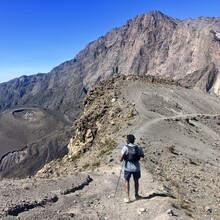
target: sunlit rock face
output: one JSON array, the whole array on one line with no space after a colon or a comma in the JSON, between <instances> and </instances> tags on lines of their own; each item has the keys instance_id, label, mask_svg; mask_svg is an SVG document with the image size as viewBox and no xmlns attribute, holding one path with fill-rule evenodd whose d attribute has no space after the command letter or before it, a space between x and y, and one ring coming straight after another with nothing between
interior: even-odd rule
<instances>
[{"instance_id":1,"label":"sunlit rock face","mask_svg":"<svg viewBox=\"0 0 220 220\"><path fill-rule=\"evenodd\" d=\"M187 83L190 81L190 87L219 94L219 89L220 49L220 32L219 28L220 24L220 19L212 17L211 18L201 17L194 19L180 20L169 17L157 11L153 11L146 14L138 15L133 19L128 21L121 27L112 29L107 34L88 44L83 50L79 52L75 58L56 67L49 74L39 74L27 77L23 76L17 79L4 83L0 84L0 106L1 110L18 105L25 104L32 104L39 105L60 111L74 118L78 117L81 112L81 104L89 87L99 81L117 74L148 74L165 77L170 77L176 80L181 80Z\"/></svg>"},{"instance_id":2,"label":"sunlit rock face","mask_svg":"<svg viewBox=\"0 0 220 220\"><path fill-rule=\"evenodd\" d=\"M220 94L220 78L219 74L220 66L220 42L219 38L220 30L220 18L213 18L201 17L194 19L181 20L172 18L157 11L153 11L146 14L139 15L132 19L127 21L124 25L118 28L114 28L105 35L90 43L71 60L67 61L56 67L46 74L42 73L30 76L23 76L5 83L0 83L0 112L6 110L23 106L35 106L47 109L60 114L66 121L72 125L74 121L80 117L83 107L83 101L91 86L98 82L116 75L151 75L155 77L170 78L180 83L186 87L205 92ZM39 113L20 111L14 113L13 117L17 119L35 124L36 120L44 120ZM9 140L17 146L25 147L35 143L37 151L39 153L38 147L43 145L33 141L27 140L24 145L20 145L20 140L15 141L13 137ZM93 138L92 133L88 131L85 135L88 144ZM41 139L48 136L42 132L38 138ZM65 134L65 129L59 129L59 135ZM4 147L2 144L5 139L0 139L0 149ZM61 148L54 141L55 148ZM25 141L25 135L21 137ZM7 153L12 153L10 149ZM36 128L38 132L42 131Z\"/></svg>"}]
</instances>

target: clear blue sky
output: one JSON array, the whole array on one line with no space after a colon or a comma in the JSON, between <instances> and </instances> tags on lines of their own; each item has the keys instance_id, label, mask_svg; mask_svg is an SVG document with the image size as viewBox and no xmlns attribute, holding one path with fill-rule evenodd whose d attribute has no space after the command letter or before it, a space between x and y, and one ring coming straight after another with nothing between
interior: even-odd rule
<instances>
[{"instance_id":1,"label":"clear blue sky","mask_svg":"<svg viewBox=\"0 0 220 220\"><path fill-rule=\"evenodd\" d=\"M190 17L194 18L200 16L209 16L220 17L220 0L130 0L0 0L0 83L22 75L28 75L50 71L54 67L67 60L71 59L90 42L105 34L113 28L122 26L127 20L135 17L136 15L146 13L152 10L158 10L174 18L185 19Z\"/></svg>"}]
</instances>

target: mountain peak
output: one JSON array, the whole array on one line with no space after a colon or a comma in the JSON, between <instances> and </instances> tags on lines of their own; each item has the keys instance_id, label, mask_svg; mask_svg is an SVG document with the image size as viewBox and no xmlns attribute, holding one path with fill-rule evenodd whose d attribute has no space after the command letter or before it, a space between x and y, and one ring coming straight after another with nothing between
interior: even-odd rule
<instances>
[{"instance_id":1,"label":"mountain peak","mask_svg":"<svg viewBox=\"0 0 220 220\"><path fill-rule=\"evenodd\" d=\"M156 10L153 10L147 13L149 15L162 16L162 17L166 16L167 18L167 15L166 15L160 11Z\"/></svg>"},{"instance_id":2,"label":"mountain peak","mask_svg":"<svg viewBox=\"0 0 220 220\"><path fill-rule=\"evenodd\" d=\"M160 30L160 27L168 25L169 27L171 24L171 27L175 28L176 24L177 26L177 21L171 17L170 17L159 11L154 10L149 12L148 13L139 15L135 17L133 21L134 21L135 25L140 25L140 24L144 25L146 29L149 27L159 28ZM133 20L129 20L130 22Z\"/></svg>"},{"instance_id":3,"label":"mountain peak","mask_svg":"<svg viewBox=\"0 0 220 220\"><path fill-rule=\"evenodd\" d=\"M172 17L168 16L162 12L161 11L153 10L149 12L145 15L151 16L157 19L170 20L174 21L172 20L174 20Z\"/></svg>"}]
</instances>

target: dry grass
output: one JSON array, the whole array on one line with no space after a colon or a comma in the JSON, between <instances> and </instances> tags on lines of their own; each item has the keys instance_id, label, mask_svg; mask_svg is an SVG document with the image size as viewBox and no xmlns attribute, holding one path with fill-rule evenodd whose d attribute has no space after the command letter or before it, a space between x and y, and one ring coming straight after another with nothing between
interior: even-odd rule
<instances>
[{"instance_id":1,"label":"dry grass","mask_svg":"<svg viewBox=\"0 0 220 220\"><path fill-rule=\"evenodd\" d=\"M112 150L116 148L117 147L117 143L113 140L109 138L106 138L104 142L104 143L99 145L99 150L100 148L99 155L97 156L102 157L105 155L107 155L111 154Z\"/></svg>"}]
</instances>

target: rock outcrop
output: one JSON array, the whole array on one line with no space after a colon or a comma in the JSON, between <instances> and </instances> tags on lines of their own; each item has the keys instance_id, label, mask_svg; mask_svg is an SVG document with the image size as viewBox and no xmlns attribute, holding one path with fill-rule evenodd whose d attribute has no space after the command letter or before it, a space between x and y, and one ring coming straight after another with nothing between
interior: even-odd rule
<instances>
[{"instance_id":1,"label":"rock outcrop","mask_svg":"<svg viewBox=\"0 0 220 220\"><path fill-rule=\"evenodd\" d=\"M127 103L126 100L120 99L119 98L123 86L129 82L136 81L142 81L148 83L160 84L169 85L178 85L180 84L170 79L164 79L152 76L145 76L133 75L127 76L119 75L107 80L105 80L92 87L89 92L84 101L84 111L81 117L75 122L75 126L76 130L75 135L70 141L68 146L69 152L69 157L73 157L79 154L85 153L86 151L91 150L90 148L98 145L102 152L104 151L102 146L108 145L110 140L114 143L114 138L117 134L121 130L131 123L129 122L139 113L135 110L135 106L131 103Z\"/></svg>"}]
</instances>

